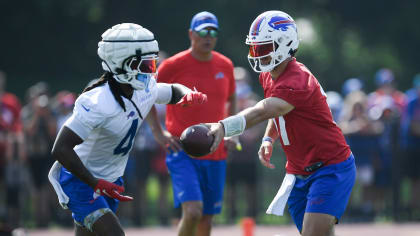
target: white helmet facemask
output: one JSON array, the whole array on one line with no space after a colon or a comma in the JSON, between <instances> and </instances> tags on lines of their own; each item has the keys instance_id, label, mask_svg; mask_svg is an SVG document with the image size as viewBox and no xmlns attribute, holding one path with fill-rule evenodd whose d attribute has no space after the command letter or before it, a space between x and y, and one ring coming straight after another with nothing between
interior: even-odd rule
<instances>
[{"instance_id":1,"label":"white helmet facemask","mask_svg":"<svg viewBox=\"0 0 420 236\"><path fill-rule=\"evenodd\" d=\"M250 64L254 71L259 72L268 72L273 70L278 65L286 59L293 56L296 51L297 51L299 43L296 24L292 18L287 14L281 11L268 11L261 14L253 21L246 39L246 44L249 45L249 50L248 59Z\"/></svg>"},{"instance_id":2,"label":"white helmet facemask","mask_svg":"<svg viewBox=\"0 0 420 236\"><path fill-rule=\"evenodd\" d=\"M139 90L148 89L148 84L151 79L155 79L159 49L158 44L154 37L153 33L139 25L130 23L122 23L114 26L102 34L102 40L98 44L98 55L103 60L102 65L103 69L114 74L114 77L118 82L131 85L134 89Z\"/></svg>"}]
</instances>

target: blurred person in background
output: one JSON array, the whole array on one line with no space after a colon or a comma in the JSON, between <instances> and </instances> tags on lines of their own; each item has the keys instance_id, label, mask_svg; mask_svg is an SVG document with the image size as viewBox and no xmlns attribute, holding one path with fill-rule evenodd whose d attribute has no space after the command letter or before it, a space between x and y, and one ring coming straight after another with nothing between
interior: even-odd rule
<instances>
[{"instance_id":1,"label":"blurred person in background","mask_svg":"<svg viewBox=\"0 0 420 236\"><path fill-rule=\"evenodd\" d=\"M356 182L356 186L361 186L361 201L358 206L353 195L349 204L351 207L349 214L353 214L354 217L362 218L363 221L369 220L373 220L374 214L373 204L376 199L373 186L374 176L373 159L378 155L376 147L377 137L383 130L383 126L381 122L372 120L368 115L367 106L367 96L362 90L354 90L346 95L343 105L343 112L339 121L337 122L343 133L353 153L357 158L355 159L357 171Z\"/></svg>"},{"instance_id":2,"label":"blurred person in background","mask_svg":"<svg viewBox=\"0 0 420 236\"><path fill-rule=\"evenodd\" d=\"M53 193L50 188L46 174L53 162L50 155L50 151L57 131L57 124L51 108L51 100L49 96L48 85L44 82L39 82L29 88L27 92L27 103L22 110L22 118L26 141L26 151L28 154L29 168L30 166L32 180L34 185L32 191L32 205L34 209L33 214L35 221L36 227L47 227L51 220L52 204L52 199Z\"/></svg>"},{"instance_id":3,"label":"blurred person in background","mask_svg":"<svg viewBox=\"0 0 420 236\"><path fill-rule=\"evenodd\" d=\"M0 198L1 200L5 199L7 201L0 203L0 231L9 231L20 226L21 196L21 189L23 181L23 173L26 162L25 142L22 127L21 116L21 106L19 100L14 94L5 91L6 83L6 74L0 70L0 188ZM4 224L6 226L2 229Z\"/></svg>"},{"instance_id":4,"label":"blurred person in background","mask_svg":"<svg viewBox=\"0 0 420 236\"><path fill-rule=\"evenodd\" d=\"M195 15L192 19L189 31L189 36L191 47L163 61L159 68L158 81L168 83L181 83L192 89L197 89L207 94L209 102L204 106L187 108L181 107L167 107L166 126L171 135L179 137L186 127L196 124L206 122L214 122L236 112L235 82L233 72L233 64L231 60L214 50L218 38L219 28L218 20L214 14L204 11ZM166 161L172 181L174 203L176 208L182 205L182 217L178 228L178 235L183 236L201 235L200 236L210 235L213 215L221 213L224 187L225 180L227 151L222 143L216 152L198 159L193 159L184 152L176 150L167 155ZM225 143L233 142L235 147L238 142L238 138Z\"/></svg>"},{"instance_id":5,"label":"blurred person in background","mask_svg":"<svg viewBox=\"0 0 420 236\"><path fill-rule=\"evenodd\" d=\"M84 89L81 95L77 98L72 116L67 120L58 135L52 150L52 156L56 160L49 173L49 179L56 192L61 206L66 209L70 209L75 222L75 235L124 235L124 231L115 213L120 201L131 201L132 197L120 195L124 190L122 178L138 127L146 120L152 128L152 132L159 143L170 148L179 148L179 144L169 136L165 135L159 123L154 106L155 103L174 104L181 106L188 106L205 102L206 96L199 92L191 90L180 84L171 84L155 83L156 67L159 49L153 33L139 25L131 23L124 23L116 25L104 32L98 46L97 52L102 61L102 67L105 71L102 77L94 83Z\"/></svg>"},{"instance_id":6,"label":"blurred person in background","mask_svg":"<svg viewBox=\"0 0 420 236\"><path fill-rule=\"evenodd\" d=\"M257 173L258 168L256 154L258 150L258 145L254 140L262 138L264 130L263 123L262 124L245 131L244 134L239 137L242 148L242 150L237 150L233 148L229 153L229 157L227 161L227 171L226 204L229 222L233 223L240 215L238 214L241 201L238 199L245 199L244 204L246 210L243 216L256 218L258 206L257 189L257 182L258 178ZM237 109L241 110L254 105L257 103L258 99L257 95L252 90L250 83L251 76L248 70L242 67L235 67L234 70L236 85ZM240 194L241 187L243 187L243 195ZM239 196L244 196L243 198Z\"/></svg>"},{"instance_id":7,"label":"blurred person in background","mask_svg":"<svg viewBox=\"0 0 420 236\"><path fill-rule=\"evenodd\" d=\"M338 223L347 206L354 183L356 172L353 154L348 146L340 129L333 120L331 112L326 101L326 94L313 74L301 63L297 61L295 57L299 44L298 30L295 21L287 13L280 11L268 11L261 14L253 21L246 39L246 43L249 47L248 59L253 70L260 73L259 79L264 92L265 99L233 116L228 117L216 123L205 123L210 129L208 135L215 135L211 150L215 151L223 137L239 136L247 129L261 122L268 120L267 127L258 152L260 163L271 169L276 168L271 162L274 141L279 140L286 155L286 174L279 190L266 212L268 214L283 215L287 203L289 212L299 232L304 236L325 236L334 235L334 225Z\"/></svg>"},{"instance_id":8,"label":"blurred person in background","mask_svg":"<svg viewBox=\"0 0 420 236\"><path fill-rule=\"evenodd\" d=\"M362 81L358 78L350 78L346 80L345 80L342 87L342 96L345 97L352 92L357 91L363 91L364 85Z\"/></svg>"},{"instance_id":9,"label":"blurred person in background","mask_svg":"<svg viewBox=\"0 0 420 236\"><path fill-rule=\"evenodd\" d=\"M415 75L413 79L413 87L412 87L405 92L406 97L407 99L407 103L412 100L417 98L418 96L418 92L416 86L416 81L420 80L420 73L419 73Z\"/></svg>"},{"instance_id":10,"label":"blurred person in background","mask_svg":"<svg viewBox=\"0 0 420 236\"><path fill-rule=\"evenodd\" d=\"M399 173L402 166L401 164L403 160L399 152L399 148L400 142L399 138L400 112L401 107L399 106L391 96L383 96L379 103L370 108L368 112L371 119L381 123L383 128L381 133L377 137L377 141L374 146L377 150L378 154L373 161L374 171L374 191L375 195L374 206L375 213L380 217L391 216L393 212L392 206L394 198L398 195L399 184L401 179Z\"/></svg>"},{"instance_id":11,"label":"blurred person in background","mask_svg":"<svg viewBox=\"0 0 420 236\"><path fill-rule=\"evenodd\" d=\"M420 172L418 168L420 165L420 74L417 74L413 80L413 84L412 93L409 98L407 105L402 116L401 125L402 143L402 147L405 153L405 158L403 166L405 171L403 177L406 176L410 179L411 193L409 203L405 210L410 213L410 220L420 220L420 203L418 199L420 195Z\"/></svg>"},{"instance_id":12,"label":"blurred person in background","mask_svg":"<svg viewBox=\"0 0 420 236\"><path fill-rule=\"evenodd\" d=\"M329 91L327 92L326 93L327 99L327 103L331 111L333 118L334 121L336 121L339 119L341 112L342 108L343 100L342 96L337 92L335 91Z\"/></svg>"},{"instance_id":13,"label":"blurred person in background","mask_svg":"<svg viewBox=\"0 0 420 236\"><path fill-rule=\"evenodd\" d=\"M374 78L377 89L373 92L368 95L368 109L376 105L381 103L383 98L389 96L392 98L393 102L398 110L401 115L401 113L406 104L406 98L405 94L397 90L395 86L396 80L395 82L395 77L393 71L387 68L380 68L375 74Z\"/></svg>"},{"instance_id":14,"label":"blurred person in background","mask_svg":"<svg viewBox=\"0 0 420 236\"><path fill-rule=\"evenodd\" d=\"M64 124L67 119L72 115L76 96L75 94L66 90L58 92L52 99L51 105L54 116L57 123L57 129L56 127L57 134L61 128ZM54 211L54 221L64 226L71 226L71 214L66 211L60 211L53 207Z\"/></svg>"},{"instance_id":15,"label":"blurred person in background","mask_svg":"<svg viewBox=\"0 0 420 236\"><path fill-rule=\"evenodd\" d=\"M375 156L373 164L374 168L374 185L376 197L374 203L375 212L379 216L392 215L392 206L393 201L394 210L398 208L399 201L400 175L402 164L402 159L399 150L400 141L399 136L400 118L406 104L406 95L396 89L396 82L394 74L389 68L381 68L374 74L374 79L378 89L368 95L368 114L371 119L382 123L383 127L382 133L378 136L375 148L379 154Z\"/></svg>"},{"instance_id":16,"label":"blurred person in background","mask_svg":"<svg viewBox=\"0 0 420 236\"><path fill-rule=\"evenodd\" d=\"M54 114L56 118L57 124L57 133L63 125L68 118L72 115L74 104L76 98L75 94L72 93L68 91L59 91L55 96L53 100L53 108Z\"/></svg>"}]
</instances>

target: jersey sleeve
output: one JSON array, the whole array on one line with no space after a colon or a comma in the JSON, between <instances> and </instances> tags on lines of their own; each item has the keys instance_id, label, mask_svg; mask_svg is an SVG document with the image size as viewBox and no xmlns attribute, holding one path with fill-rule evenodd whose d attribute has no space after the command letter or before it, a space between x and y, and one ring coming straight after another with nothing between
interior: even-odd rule
<instances>
[{"instance_id":1,"label":"jersey sleeve","mask_svg":"<svg viewBox=\"0 0 420 236\"><path fill-rule=\"evenodd\" d=\"M157 82L162 83L173 83L173 76L174 70L172 69L173 67L173 63L170 59L166 59L168 60L164 60L159 66L158 69Z\"/></svg>"},{"instance_id":2,"label":"jersey sleeve","mask_svg":"<svg viewBox=\"0 0 420 236\"><path fill-rule=\"evenodd\" d=\"M99 127L105 120L106 117L101 110L98 103L94 101L93 97L85 96L83 93L76 101L72 116L68 119L64 125L71 129L74 132L81 138L84 140L87 138L92 130Z\"/></svg>"},{"instance_id":3,"label":"jersey sleeve","mask_svg":"<svg viewBox=\"0 0 420 236\"><path fill-rule=\"evenodd\" d=\"M172 88L170 84L164 83L157 83L157 96L156 103L159 104L167 104L171 101L172 97Z\"/></svg>"},{"instance_id":4,"label":"jersey sleeve","mask_svg":"<svg viewBox=\"0 0 420 236\"><path fill-rule=\"evenodd\" d=\"M273 90L271 96L274 97L281 98L295 107L301 107L307 105L311 95L310 91L306 90L296 90L285 87L281 87Z\"/></svg>"},{"instance_id":5,"label":"jersey sleeve","mask_svg":"<svg viewBox=\"0 0 420 236\"><path fill-rule=\"evenodd\" d=\"M288 82L276 84L271 91L271 96L281 98L295 107L307 106L312 104L311 98L315 89L320 87L313 78L309 77L303 77L298 74L290 76L292 77L287 79Z\"/></svg>"}]
</instances>

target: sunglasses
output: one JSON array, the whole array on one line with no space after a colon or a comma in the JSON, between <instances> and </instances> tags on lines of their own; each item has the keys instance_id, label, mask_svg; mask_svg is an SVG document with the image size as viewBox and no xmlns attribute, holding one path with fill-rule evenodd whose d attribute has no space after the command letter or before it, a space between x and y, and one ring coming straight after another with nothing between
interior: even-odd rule
<instances>
[{"instance_id":1,"label":"sunglasses","mask_svg":"<svg viewBox=\"0 0 420 236\"><path fill-rule=\"evenodd\" d=\"M269 43L257 44L249 45L249 55L252 57L260 57L265 56L269 54L274 51L274 46L272 42L267 42Z\"/></svg>"},{"instance_id":2,"label":"sunglasses","mask_svg":"<svg viewBox=\"0 0 420 236\"><path fill-rule=\"evenodd\" d=\"M130 58L127 64L130 69L132 70L136 70L142 73L147 74L152 74L156 73L157 69L157 61L158 57L156 56L149 58L132 57L131 60Z\"/></svg>"},{"instance_id":3,"label":"sunglasses","mask_svg":"<svg viewBox=\"0 0 420 236\"><path fill-rule=\"evenodd\" d=\"M207 37L205 36L209 35L214 38L218 36L218 31L214 29L201 29L203 30L195 31L200 37Z\"/></svg>"}]
</instances>

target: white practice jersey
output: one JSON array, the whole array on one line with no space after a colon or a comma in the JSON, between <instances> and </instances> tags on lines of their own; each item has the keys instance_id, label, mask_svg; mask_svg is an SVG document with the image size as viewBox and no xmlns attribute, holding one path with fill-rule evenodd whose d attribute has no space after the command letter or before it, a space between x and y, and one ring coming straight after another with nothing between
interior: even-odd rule
<instances>
[{"instance_id":1,"label":"white practice jersey","mask_svg":"<svg viewBox=\"0 0 420 236\"><path fill-rule=\"evenodd\" d=\"M141 114L140 116L135 106L127 99L122 97L126 110L125 112L115 99L108 84L97 87L80 95L76 101L73 114L64 124L85 141L79 145L73 148L87 169L92 173L94 177L104 179L108 181L113 182L123 175L131 148L136 134L140 126L152 107L155 103L164 104L168 104L172 96L170 84L157 83L153 78L146 89L142 90L135 90L131 100L135 103Z\"/></svg>"}]
</instances>

